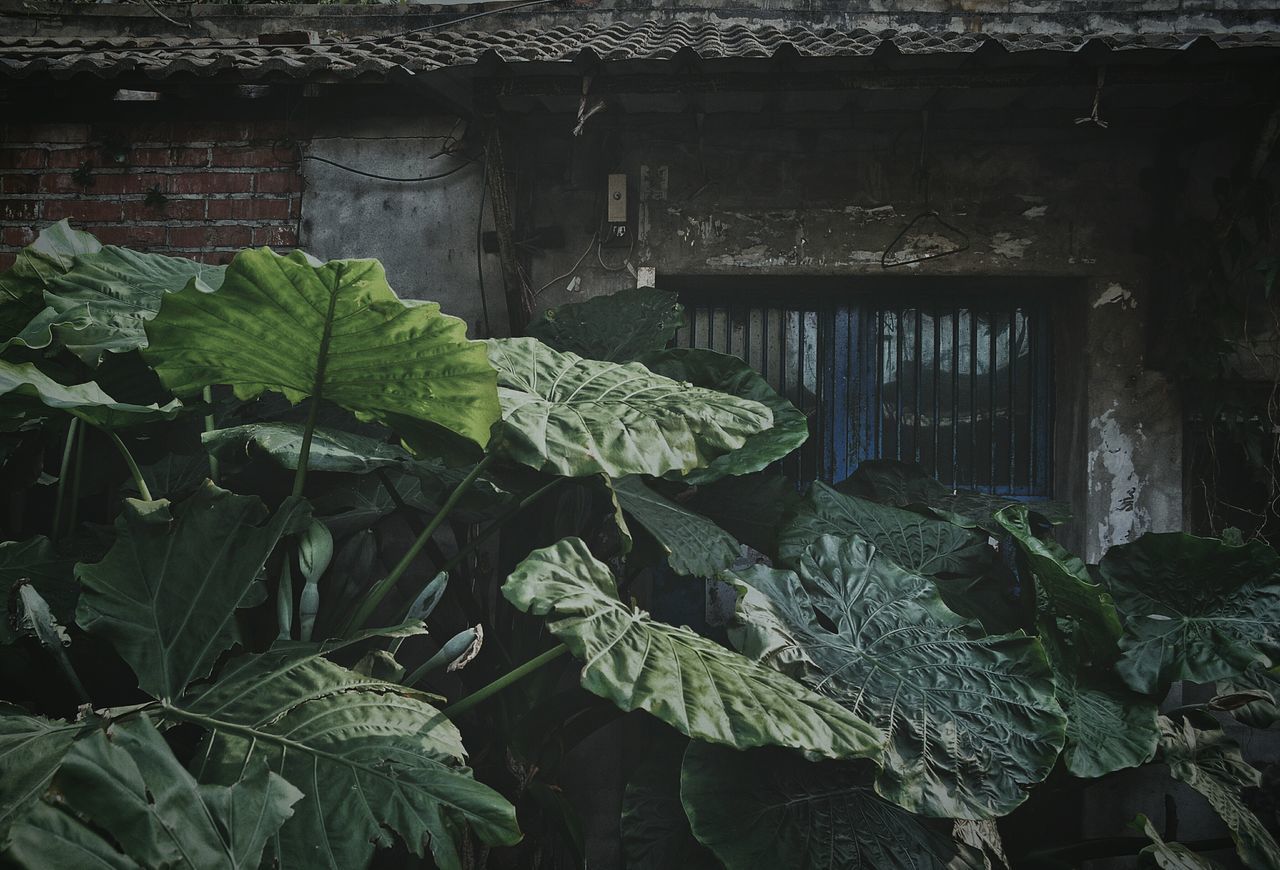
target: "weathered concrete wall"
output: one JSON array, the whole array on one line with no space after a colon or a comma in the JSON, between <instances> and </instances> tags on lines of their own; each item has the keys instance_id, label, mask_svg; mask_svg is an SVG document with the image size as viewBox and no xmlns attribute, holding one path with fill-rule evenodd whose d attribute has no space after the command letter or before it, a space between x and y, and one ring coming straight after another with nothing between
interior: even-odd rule
<instances>
[{"instance_id":1,"label":"weathered concrete wall","mask_svg":"<svg viewBox=\"0 0 1280 870\"><path fill-rule=\"evenodd\" d=\"M466 320L470 335L506 334L507 317L496 256L485 255L485 302L477 289L477 213L481 203L482 174L478 163L438 180L407 183L374 179L309 158L302 163L306 180L300 246L319 258L372 257L383 261L391 287L404 297L439 301L446 312ZM354 123L321 124L306 146L306 153L373 174L397 178L416 178L443 173L458 166L463 159L450 155L435 156L450 136L464 133L453 118L367 118Z\"/></svg>"},{"instance_id":2,"label":"weathered concrete wall","mask_svg":"<svg viewBox=\"0 0 1280 870\"><path fill-rule=\"evenodd\" d=\"M1066 336L1065 351L1085 357L1081 400L1075 402L1085 434L1073 443L1060 436L1055 457L1084 497L1074 505L1078 522L1069 541L1094 562L1110 546L1149 532L1182 527L1181 416L1175 392L1162 374L1144 368L1144 324L1150 264L1132 242L1149 220L1150 205L1138 182L1156 147L1157 133L1075 128L1020 130L968 126L962 118L931 117L923 166L918 122L853 128L829 117L792 120L790 130L742 116L706 115L700 138L691 116L628 119L610 138L619 144L604 162L628 173L637 205L638 242L630 262L656 271L658 286L669 275L794 275L798 293L809 276L847 276L851 290L890 275L909 293L913 278L930 276L1015 277L1029 293L1065 293L1059 279L1073 279L1082 334ZM573 142L547 144L547 171L537 198L538 223L561 221L570 237L566 248L535 264L535 286L570 270L588 243L602 194L602 173L584 175L572 164L556 166L556 156L574 153ZM930 208L970 237L968 251L886 271L880 256L913 217ZM583 280L571 294L563 280L548 288L539 301L548 305L614 289L633 280L628 272L605 271L593 250L576 272ZM946 250L959 236L931 221L909 235L899 257ZM617 265L627 250L604 249L608 264ZM1225 173L1230 164L1199 167L1208 176ZM1057 413L1072 413L1062 400Z\"/></svg>"}]
</instances>

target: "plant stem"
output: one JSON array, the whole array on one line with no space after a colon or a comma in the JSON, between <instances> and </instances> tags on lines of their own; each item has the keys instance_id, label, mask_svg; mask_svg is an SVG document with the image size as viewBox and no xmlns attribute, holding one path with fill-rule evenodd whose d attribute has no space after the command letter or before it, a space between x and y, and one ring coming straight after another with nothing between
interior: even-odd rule
<instances>
[{"instance_id":1,"label":"plant stem","mask_svg":"<svg viewBox=\"0 0 1280 870\"><path fill-rule=\"evenodd\" d=\"M292 493L293 496L301 496L304 488L313 436L323 392L324 380L328 358L328 350L332 336L332 328L338 292L342 277L343 265L337 264L333 288L331 293L316 365L316 374L311 395L311 403L304 429Z\"/></svg>"},{"instance_id":2,"label":"plant stem","mask_svg":"<svg viewBox=\"0 0 1280 870\"><path fill-rule=\"evenodd\" d=\"M473 483L494 459L494 454L488 454L478 463L454 489L440 509L419 535L408 550L388 575L376 584L365 597L344 627L343 636L365 624L431 538L435 531L462 498Z\"/></svg>"},{"instance_id":3,"label":"plant stem","mask_svg":"<svg viewBox=\"0 0 1280 870\"><path fill-rule=\"evenodd\" d=\"M220 472L220 462L210 451L208 457L210 480L215 484L219 484ZM204 429L205 433L213 431L217 428L215 419L210 406L210 412L204 416ZM203 387L202 397L206 404L212 406L213 399L212 386Z\"/></svg>"},{"instance_id":4,"label":"plant stem","mask_svg":"<svg viewBox=\"0 0 1280 870\"><path fill-rule=\"evenodd\" d=\"M51 535L53 542L57 542L61 531L67 483L71 465L73 450L79 431L80 419L73 417L68 428L67 434L62 457L56 494L56 501Z\"/></svg>"},{"instance_id":5,"label":"plant stem","mask_svg":"<svg viewBox=\"0 0 1280 870\"><path fill-rule=\"evenodd\" d=\"M569 651L568 647L562 643L519 666L480 689L443 709L443 714L450 718L460 715L483 701Z\"/></svg>"},{"instance_id":6,"label":"plant stem","mask_svg":"<svg viewBox=\"0 0 1280 870\"><path fill-rule=\"evenodd\" d=\"M78 509L80 502L81 482L83 474L84 464L85 445L89 438L91 427L87 427L80 431L76 446L75 456L71 471L71 486L67 527L68 534L75 530L78 518Z\"/></svg>"},{"instance_id":7,"label":"plant stem","mask_svg":"<svg viewBox=\"0 0 1280 870\"><path fill-rule=\"evenodd\" d=\"M142 499L146 501L152 501L152 495L136 462L127 447L117 434L111 430L103 430L118 448L126 462Z\"/></svg>"}]
</instances>

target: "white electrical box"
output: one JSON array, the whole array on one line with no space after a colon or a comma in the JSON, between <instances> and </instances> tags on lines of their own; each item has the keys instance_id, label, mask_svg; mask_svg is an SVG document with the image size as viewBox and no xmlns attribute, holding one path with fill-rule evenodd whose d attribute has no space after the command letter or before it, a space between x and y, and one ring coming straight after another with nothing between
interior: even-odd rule
<instances>
[{"instance_id":1,"label":"white electrical box","mask_svg":"<svg viewBox=\"0 0 1280 870\"><path fill-rule=\"evenodd\" d=\"M627 176L623 174L608 174L607 194L606 221L611 224L625 224L627 220Z\"/></svg>"}]
</instances>

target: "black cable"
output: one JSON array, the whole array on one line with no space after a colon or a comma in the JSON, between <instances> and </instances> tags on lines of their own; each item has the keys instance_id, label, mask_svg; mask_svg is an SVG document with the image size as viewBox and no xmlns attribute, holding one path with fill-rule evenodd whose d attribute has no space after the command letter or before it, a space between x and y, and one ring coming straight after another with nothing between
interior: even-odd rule
<instances>
[{"instance_id":1,"label":"black cable","mask_svg":"<svg viewBox=\"0 0 1280 870\"><path fill-rule=\"evenodd\" d=\"M492 333L488 313L483 273L483 225L484 209L487 191L488 162L486 158L482 163L481 194L478 210L478 215L476 229L476 264L483 318L485 326L485 338L492 337Z\"/></svg>"},{"instance_id":2,"label":"black cable","mask_svg":"<svg viewBox=\"0 0 1280 870\"><path fill-rule=\"evenodd\" d=\"M467 157L461 165L437 174L417 177L393 177L364 171L320 156L304 154L301 159L315 161L330 165L354 174L378 180L405 183L422 182L445 178L470 166L475 161Z\"/></svg>"}]
</instances>

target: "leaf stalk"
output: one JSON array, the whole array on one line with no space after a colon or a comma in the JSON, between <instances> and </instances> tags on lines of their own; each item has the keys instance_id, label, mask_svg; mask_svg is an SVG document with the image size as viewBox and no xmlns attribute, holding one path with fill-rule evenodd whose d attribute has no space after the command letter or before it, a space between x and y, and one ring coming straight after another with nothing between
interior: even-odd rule
<instances>
[{"instance_id":1,"label":"leaf stalk","mask_svg":"<svg viewBox=\"0 0 1280 870\"><path fill-rule=\"evenodd\" d=\"M564 654L568 652L568 646L561 643L512 670L480 689L466 696L443 710L443 714L450 718L456 717Z\"/></svg>"},{"instance_id":2,"label":"leaf stalk","mask_svg":"<svg viewBox=\"0 0 1280 870\"><path fill-rule=\"evenodd\" d=\"M136 461L122 440L114 431L103 429L121 453L128 467L142 499L146 501L152 501L153 497Z\"/></svg>"}]
</instances>

